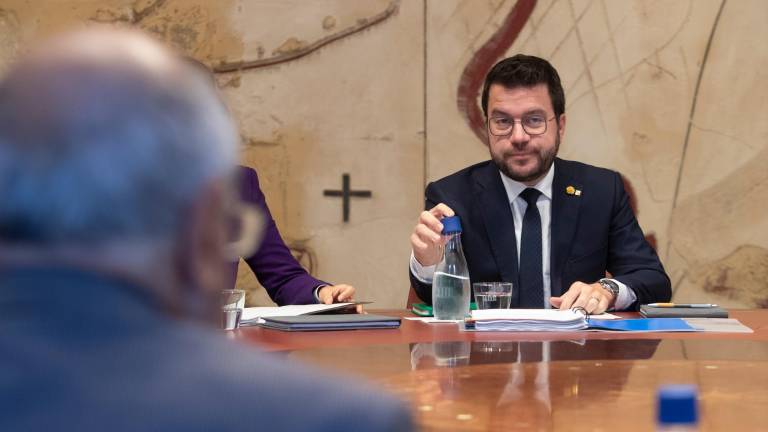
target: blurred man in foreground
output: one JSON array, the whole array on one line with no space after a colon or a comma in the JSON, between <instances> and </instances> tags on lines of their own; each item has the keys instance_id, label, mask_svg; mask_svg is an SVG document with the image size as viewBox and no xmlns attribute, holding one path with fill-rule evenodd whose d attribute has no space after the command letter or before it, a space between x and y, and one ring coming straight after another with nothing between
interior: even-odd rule
<instances>
[{"instance_id":1,"label":"blurred man in foreground","mask_svg":"<svg viewBox=\"0 0 768 432\"><path fill-rule=\"evenodd\" d=\"M229 274L228 258L243 251L230 250L232 221L239 216L230 183L236 160L236 136L230 120L207 79L148 38L134 33L93 29L65 36L38 50L11 69L0 85L0 329L0 407L0 430L44 430L51 428L74 430L334 430L410 430L410 415L399 403L358 382L336 382L298 364L290 365L229 341L216 329L219 294Z\"/></svg>"}]
</instances>

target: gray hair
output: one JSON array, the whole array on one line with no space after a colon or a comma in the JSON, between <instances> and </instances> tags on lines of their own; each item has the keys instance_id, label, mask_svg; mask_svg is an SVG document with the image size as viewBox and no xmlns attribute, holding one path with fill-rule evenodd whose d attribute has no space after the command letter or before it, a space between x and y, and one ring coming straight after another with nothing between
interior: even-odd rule
<instances>
[{"instance_id":1,"label":"gray hair","mask_svg":"<svg viewBox=\"0 0 768 432\"><path fill-rule=\"evenodd\" d=\"M232 174L236 159L236 134L230 118L208 77L145 36L128 31L90 30L60 38L13 67L0 85L0 242L32 244L88 244L140 238L163 239L177 235L186 212L208 183Z\"/></svg>"}]
</instances>

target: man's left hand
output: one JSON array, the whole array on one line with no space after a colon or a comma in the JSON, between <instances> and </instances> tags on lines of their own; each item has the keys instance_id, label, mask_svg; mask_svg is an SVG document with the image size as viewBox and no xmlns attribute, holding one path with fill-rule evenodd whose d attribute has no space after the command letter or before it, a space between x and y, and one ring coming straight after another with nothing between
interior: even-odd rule
<instances>
[{"instance_id":1,"label":"man's left hand","mask_svg":"<svg viewBox=\"0 0 768 432\"><path fill-rule=\"evenodd\" d=\"M318 297L321 303L326 304L349 302L354 302L353 297L356 289L353 286L344 284L338 285L327 285L319 289L318 293ZM357 313L362 313L362 305L356 305Z\"/></svg>"},{"instance_id":2,"label":"man's left hand","mask_svg":"<svg viewBox=\"0 0 768 432\"><path fill-rule=\"evenodd\" d=\"M599 314L605 312L615 301L613 293L605 289L598 283L588 284L581 282L574 282L566 293L559 297L551 297L550 302L552 306L561 310L568 309L575 307L581 307L591 314Z\"/></svg>"}]
</instances>

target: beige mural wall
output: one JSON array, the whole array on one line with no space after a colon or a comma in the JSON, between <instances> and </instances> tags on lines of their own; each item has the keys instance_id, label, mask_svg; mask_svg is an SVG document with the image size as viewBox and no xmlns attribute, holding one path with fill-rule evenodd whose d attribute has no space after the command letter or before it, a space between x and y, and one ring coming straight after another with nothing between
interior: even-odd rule
<instances>
[{"instance_id":1,"label":"beige mural wall","mask_svg":"<svg viewBox=\"0 0 768 432\"><path fill-rule=\"evenodd\" d=\"M407 294L408 235L421 207L424 184L487 157L487 149L470 127L466 112L478 90L470 78L482 64L519 51L548 58L559 69L566 91L568 123L560 156L620 170L633 188L641 227L655 237L659 252L673 280L676 301L713 301L729 306L753 307L768 305L768 229L765 214L768 195L767 142L768 46L768 3L761 0L486 0L360 0L286 1L238 0L46 1L0 0L0 73L30 42L74 26L106 23L143 28L169 44L210 65L241 129L243 163L256 168L279 228L303 264L324 280L355 284L360 299L373 300L376 307L403 307ZM352 198L349 222L341 222L341 199L323 196L323 190L339 189L344 174L350 174L352 189L371 190L372 198ZM270 303L247 268L242 265L237 284L253 288L252 304Z\"/></svg>"}]
</instances>

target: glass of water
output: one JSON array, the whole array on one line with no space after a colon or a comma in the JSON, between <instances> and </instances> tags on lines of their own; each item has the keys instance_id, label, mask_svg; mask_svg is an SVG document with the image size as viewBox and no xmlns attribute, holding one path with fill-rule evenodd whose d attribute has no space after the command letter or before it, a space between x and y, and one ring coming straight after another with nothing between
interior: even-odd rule
<instances>
[{"instance_id":1,"label":"glass of water","mask_svg":"<svg viewBox=\"0 0 768 432\"><path fill-rule=\"evenodd\" d=\"M233 330L238 328L239 326L245 302L245 292L242 290L223 290L221 299L222 307L222 327L226 330Z\"/></svg>"},{"instance_id":2,"label":"glass of water","mask_svg":"<svg viewBox=\"0 0 768 432\"><path fill-rule=\"evenodd\" d=\"M478 282L473 284L473 288L474 296L478 309L506 309L510 307L512 294L513 284L510 282Z\"/></svg>"}]
</instances>

